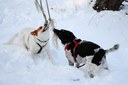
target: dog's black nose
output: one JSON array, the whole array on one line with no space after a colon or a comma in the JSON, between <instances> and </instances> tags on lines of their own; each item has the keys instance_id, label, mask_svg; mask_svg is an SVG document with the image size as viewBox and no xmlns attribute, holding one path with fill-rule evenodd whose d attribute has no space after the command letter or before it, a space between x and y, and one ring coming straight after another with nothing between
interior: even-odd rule
<instances>
[{"instance_id":1,"label":"dog's black nose","mask_svg":"<svg viewBox=\"0 0 128 85\"><path fill-rule=\"evenodd\" d=\"M56 33L60 30L54 28L53 31L55 33Z\"/></svg>"}]
</instances>

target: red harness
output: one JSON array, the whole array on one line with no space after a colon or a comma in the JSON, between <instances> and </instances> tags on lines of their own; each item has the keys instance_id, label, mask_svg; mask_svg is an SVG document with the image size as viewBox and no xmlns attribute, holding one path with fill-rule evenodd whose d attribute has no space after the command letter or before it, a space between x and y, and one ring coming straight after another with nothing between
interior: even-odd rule
<instances>
[{"instance_id":1,"label":"red harness","mask_svg":"<svg viewBox=\"0 0 128 85\"><path fill-rule=\"evenodd\" d=\"M75 62L76 60L77 55L75 51L76 48L79 44L80 43L75 40L73 40L74 44L75 44L73 48L73 55ZM67 44L65 47L65 52L66 50L66 48L67 50L70 44Z\"/></svg>"}]
</instances>

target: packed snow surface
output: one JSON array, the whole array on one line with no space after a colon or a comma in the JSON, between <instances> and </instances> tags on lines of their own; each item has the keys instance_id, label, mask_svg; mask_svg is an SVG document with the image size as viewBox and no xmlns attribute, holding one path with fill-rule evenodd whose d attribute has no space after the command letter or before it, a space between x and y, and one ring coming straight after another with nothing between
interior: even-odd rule
<instances>
[{"instance_id":1,"label":"packed snow surface","mask_svg":"<svg viewBox=\"0 0 128 85\"><path fill-rule=\"evenodd\" d=\"M119 11L103 11L98 13L92 9L93 3L90 4L90 0L48 0L50 8L51 16L55 22L55 27L58 29L66 29L71 31L79 38L97 43L98 44L105 49L107 49L118 43L120 47L118 51L111 53L107 55L107 60L109 68L109 71L103 71L95 76L94 78L89 78L80 70L74 67L69 66L67 60L65 56L64 48L59 40L58 48L56 49L52 42L52 29L51 31L50 48L53 59L55 60L57 64L53 65L45 54L33 61L33 59L28 51L22 47L15 44L13 45L5 45L4 43L10 39L16 33L27 27L36 28L40 26L44 23L44 19L41 13L38 13L34 4L34 0L0 0L0 85L128 85L128 14L128 3L123 3L124 5L123 9ZM45 11L47 13L45 2L45 0L42 0Z\"/></svg>"}]
</instances>

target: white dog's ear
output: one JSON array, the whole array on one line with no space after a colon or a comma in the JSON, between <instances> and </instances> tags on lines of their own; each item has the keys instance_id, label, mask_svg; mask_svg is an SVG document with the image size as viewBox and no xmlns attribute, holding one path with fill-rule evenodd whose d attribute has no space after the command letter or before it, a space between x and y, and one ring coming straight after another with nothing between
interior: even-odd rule
<instances>
[{"instance_id":1,"label":"white dog's ear","mask_svg":"<svg viewBox=\"0 0 128 85\"><path fill-rule=\"evenodd\" d=\"M53 43L56 49L57 47L58 49L58 38L53 32Z\"/></svg>"}]
</instances>

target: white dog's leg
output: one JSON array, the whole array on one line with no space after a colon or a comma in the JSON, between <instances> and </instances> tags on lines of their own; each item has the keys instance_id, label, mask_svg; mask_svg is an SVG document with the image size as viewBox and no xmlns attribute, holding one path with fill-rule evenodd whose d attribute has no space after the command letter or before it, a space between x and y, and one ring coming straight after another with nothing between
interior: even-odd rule
<instances>
[{"instance_id":1,"label":"white dog's leg","mask_svg":"<svg viewBox=\"0 0 128 85\"><path fill-rule=\"evenodd\" d=\"M50 48L49 47L49 43L45 49L46 52L49 59L52 63L52 64L56 64L56 63L53 59L51 55Z\"/></svg>"},{"instance_id":2,"label":"white dog's leg","mask_svg":"<svg viewBox=\"0 0 128 85\"><path fill-rule=\"evenodd\" d=\"M6 45L10 45L14 43L14 41L18 35L18 33L16 33L10 40L4 43Z\"/></svg>"},{"instance_id":3,"label":"white dog's leg","mask_svg":"<svg viewBox=\"0 0 128 85\"><path fill-rule=\"evenodd\" d=\"M53 39L52 37L53 41L53 45L56 47L54 48L58 48L58 41L57 43L58 38L54 33L53 35Z\"/></svg>"}]
</instances>

